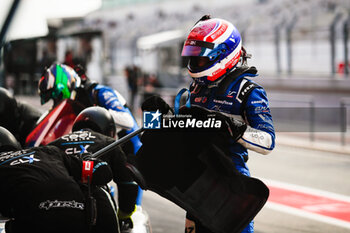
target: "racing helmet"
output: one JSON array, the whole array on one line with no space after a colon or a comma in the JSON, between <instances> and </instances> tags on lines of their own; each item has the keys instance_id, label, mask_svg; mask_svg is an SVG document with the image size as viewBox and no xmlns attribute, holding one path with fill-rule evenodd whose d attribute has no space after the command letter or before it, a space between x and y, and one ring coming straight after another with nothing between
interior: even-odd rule
<instances>
[{"instance_id":1,"label":"racing helmet","mask_svg":"<svg viewBox=\"0 0 350 233\"><path fill-rule=\"evenodd\" d=\"M21 146L12 133L5 128L0 126L0 152L11 151L21 150Z\"/></svg>"},{"instance_id":2,"label":"racing helmet","mask_svg":"<svg viewBox=\"0 0 350 233\"><path fill-rule=\"evenodd\" d=\"M92 107L89 107L83 110L76 118L73 124L72 131L77 131L86 128L90 129L94 131L105 135L114 138L116 134L116 128L114 120L112 116L108 110L104 108L96 106Z\"/></svg>"},{"instance_id":3,"label":"racing helmet","mask_svg":"<svg viewBox=\"0 0 350 233\"><path fill-rule=\"evenodd\" d=\"M51 99L57 101L70 98L75 88L79 87L81 83L81 79L80 78L73 68L63 64L56 63L52 65L47 69L46 69L43 75L39 81L38 87L38 91L41 99L41 104L45 104L47 102Z\"/></svg>"},{"instance_id":4,"label":"racing helmet","mask_svg":"<svg viewBox=\"0 0 350 233\"><path fill-rule=\"evenodd\" d=\"M240 34L233 24L223 19L215 18L210 18L210 16L205 16L197 22L191 30L184 44L181 56L189 57L189 62L187 67L190 75L196 83L206 85L216 81L225 75L226 72L232 69L236 66L240 59L242 48L242 40Z\"/></svg>"}]
</instances>

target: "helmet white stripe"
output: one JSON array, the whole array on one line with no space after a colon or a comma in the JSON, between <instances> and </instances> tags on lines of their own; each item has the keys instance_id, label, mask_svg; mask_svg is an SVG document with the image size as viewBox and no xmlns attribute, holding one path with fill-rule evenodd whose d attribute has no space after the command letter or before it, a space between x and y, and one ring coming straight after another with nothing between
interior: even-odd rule
<instances>
[{"instance_id":1,"label":"helmet white stripe","mask_svg":"<svg viewBox=\"0 0 350 233\"><path fill-rule=\"evenodd\" d=\"M221 21L218 27L209 34L208 35L204 37L203 41L207 41L207 38L214 34L220 28L225 21L227 25L228 26L224 33L217 38L215 40L215 44L219 44L223 42L230 37L233 29L233 25L229 23L228 22L223 20L224 21Z\"/></svg>"},{"instance_id":2,"label":"helmet white stripe","mask_svg":"<svg viewBox=\"0 0 350 233\"><path fill-rule=\"evenodd\" d=\"M203 41L206 41L208 37L209 37L221 27L222 23L222 21L221 21L218 26L219 27L217 27L213 30L206 36L204 37Z\"/></svg>"},{"instance_id":3,"label":"helmet white stripe","mask_svg":"<svg viewBox=\"0 0 350 233\"><path fill-rule=\"evenodd\" d=\"M223 42L227 40L231 35L233 29L233 25L232 24L228 24L228 27L223 35L222 34L219 41L222 41ZM217 43L216 41L215 43Z\"/></svg>"},{"instance_id":4,"label":"helmet white stripe","mask_svg":"<svg viewBox=\"0 0 350 233\"><path fill-rule=\"evenodd\" d=\"M55 78L51 72L52 71L48 70L49 72L48 82L47 86L47 90L48 90L54 87L55 82Z\"/></svg>"}]
</instances>

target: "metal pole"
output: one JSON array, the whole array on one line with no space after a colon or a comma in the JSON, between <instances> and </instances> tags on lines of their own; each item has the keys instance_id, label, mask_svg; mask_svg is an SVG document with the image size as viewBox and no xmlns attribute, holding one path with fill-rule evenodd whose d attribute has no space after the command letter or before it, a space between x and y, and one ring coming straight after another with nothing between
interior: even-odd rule
<instances>
[{"instance_id":1,"label":"metal pole","mask_svg":"<svg viewBox=\"0 0 350 233\"><path fill-rule=\"evenodd\" d=\"M5 43L5 38L11 22L19 5L20 1L21 0L14 0L12 4L8 14L4 22L0 32L0 86L4 86L3 67L2 61L3 51L2 49Z\"/></svg>"},{"instance_id":2,"label":"metal pole","mask_svg":"<svg viewBox=\"0 0 350 233\"><path fill-rule=\"evenodd\" d=\"M310 141L314 142L315 140L315 104L313 99L311 100L310 101Z\"/></svg>"},{"instance_id":3,"label":"metal pole","mask_svg":"<svg viewBox=\"0 0 350 233\"><path fill-rule=\"evenodd\" d=\"M11 22L17 9L20 2L20 0L14 0L12 5L2 27L0 33L0 48L2 48L4 44L5 38L7 32Z\"/></svg>"},{"instance_id":4,"label":"metal pole","mask_svg":"<svg viewBox=\"0 0 350 233\"><path fill-rule=\"evenodd\" d=\"M349 31L349 27L350 15L349 16L345 21L343 25L343 33L344 51L344 75L347 77L349 74L349 67L348 46L348 40L349 36L348 35Z\"/></svg>"},{"instance_id":5,"label":"metal pole","mask_svg":"<svg viewBox=\"0 0 350 233\"><path fill-rule=\"evenodd\" d=\"M289 75L292 74L292 32L297 20L297 16L295 14L292 18L292 19L288 25L287 26L287 62L288 68L287 66L287 71Z\"/></svg>"},{"instance_id":6,"label":"metal pole","mask_svg":"<svg viewBox=\"0 0 350 233\"><path fill-rule=\"evenodd\" d=\"M281 25L279 24L280 25L276 25L274 29L275 35L275 46L276 62L277 74L280 75L281 73L281 64L280 47L280 33Z\"/></svg>"},{"instance_id":7,"label":"metal pole","mask_svg":"<svg viewBox=\"0 0 350 233\"><path fill-rule=\"evenodd\" d=\"M329 29L330 31L330 36L331 54L331 72L332 76L334 76L336 72L336 64L335 59L336 53L335 46L336 36L336 32L335 27L337 23L340 19L342 14L341 13L337 13L332 22Z\"/></svg>"},{"instance_id":8,"label":"metal pole","mask_svg":"<svg viewBox=\"0 0 350 233\"><path fill-rule=\"evenodd\" d=\"M347 128L346 121L346 104L344 98L340 103L340 121L341 138L341 145L344 146L346 145L346 126Z\"/></svg>"},{"instance_id":9,"label":"metal pole","mask_svg":"<svg viewBox=\"0 0 350 233\"><path fill-rule=\"evenodd\" d=\"M141 133L146 129L142 128L141 128L129 134L114 142L96 152L91 157L98 158L112 150L118 146L119 146L125 143L135 136L136 136Z\"/></svg>"}]
</instances>

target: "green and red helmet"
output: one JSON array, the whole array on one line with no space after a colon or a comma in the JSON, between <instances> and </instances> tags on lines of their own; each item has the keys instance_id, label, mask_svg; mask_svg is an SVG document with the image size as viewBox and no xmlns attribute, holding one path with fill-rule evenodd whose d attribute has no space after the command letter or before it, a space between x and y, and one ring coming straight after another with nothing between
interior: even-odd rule
<instances>
[{"instance_id":1,"label":"green and red helmet","mask_svg":"<svg viewBox=\"0 0 350 233\"><path fill-rule=\"evenodd\" d=\"M80 78L73 68L63 64L56 63L52 65L47 69L46 69L43 75L39 81L38 87L38 91L41 99L41 104L45 104L47 102L51 99L55 101L59 101L65 99L71 98L72 93L76 88L80 86L81 82Z\"/></svg>"}]
</instances>

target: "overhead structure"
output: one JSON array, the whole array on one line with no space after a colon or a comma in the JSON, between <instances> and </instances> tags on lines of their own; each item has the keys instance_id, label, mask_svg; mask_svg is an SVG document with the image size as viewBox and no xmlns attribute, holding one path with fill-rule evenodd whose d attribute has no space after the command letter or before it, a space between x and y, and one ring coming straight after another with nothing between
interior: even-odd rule
<instances>
[{"instance_id":1,"label":"overhead structure","mask_svg":"<svg viewBox=\"0 0 350 233\"><path fill-rule=\"evenodd\" d=\"M171 44L176 43L177 43L185 38L185 33L181 30L173 30L169 31L166 31L157 33L139 38L137 42L137 47L142 50L154 49L154 48L171 45Z\"/></svg>"}]
</instances>

